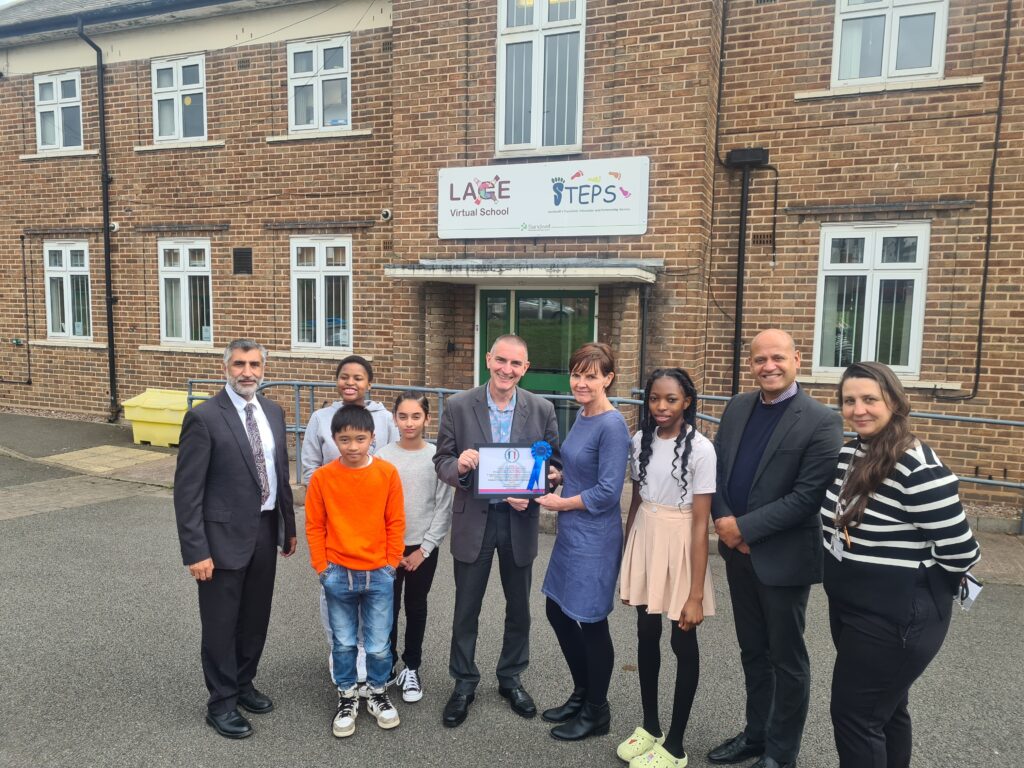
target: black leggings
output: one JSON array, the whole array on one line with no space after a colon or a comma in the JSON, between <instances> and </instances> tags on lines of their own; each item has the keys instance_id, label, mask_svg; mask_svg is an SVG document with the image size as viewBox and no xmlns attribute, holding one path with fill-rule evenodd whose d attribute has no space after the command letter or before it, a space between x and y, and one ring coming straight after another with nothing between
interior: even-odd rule
<instances>
[{"instance_id":1,"label":"black leggings","mask_svg":"<svg viewBox=\"0 0 1024 768\"><path fill-rule=\"evenodd\" d=\"M676 678L671 723L663 748L678 759L684 754L683 741L699 679L699 652L695 627L687 632L680 629L677 622L672 621L671 646L677 660ZM658 684L660 669L660 642L662 631L662 614L647 614L647 606L637 606L638 662L644 729L656 737L662 735L658 706Z\"/></svg>"},{"instance_id":2,"label":"black leggings","mask_svg":"<svg viewBox=\"0 0 1024 768\"><path fill-rule=\"evenodd\" d=\"M614 663L614 652L607 619L594 622L578 622L565 614L556 602L547 597L546 613L569 667L575 688L586 690L586 701L596 705L603 705L607 700L607 695Z\"/></svg>"}]
</instances>

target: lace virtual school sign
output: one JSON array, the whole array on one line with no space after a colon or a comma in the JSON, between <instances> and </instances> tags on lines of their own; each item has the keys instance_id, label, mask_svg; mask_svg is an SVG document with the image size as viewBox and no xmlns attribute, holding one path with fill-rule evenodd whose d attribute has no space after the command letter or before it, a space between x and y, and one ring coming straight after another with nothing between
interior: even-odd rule
<instances>
[{"instance_id":1,"label":"lace virtual school sign","mask_svg":"<svg viewBox=\"0 0 1024 768\"><path fill-rule=\"evenodd\" d=\"M438 175L438 235L441 239L570 237L604 235L637 235L646 233L650 161L648 157L625 157L594 160L440 169Z\"/></svg>"}]
</instances>

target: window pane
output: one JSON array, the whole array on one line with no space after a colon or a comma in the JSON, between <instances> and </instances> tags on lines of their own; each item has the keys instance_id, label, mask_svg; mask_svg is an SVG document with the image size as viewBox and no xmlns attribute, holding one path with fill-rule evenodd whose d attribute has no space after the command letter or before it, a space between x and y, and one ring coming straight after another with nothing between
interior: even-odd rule
<instances>
[{"instance_id":1,"label":"window pane","mask_svg":"<svg viewBox=\"0 0 1024 768\"><path fill-rule=\"evenodd\" d=\"M72 147L81 146L82 142L81 129L81 115L79 106L63 107L61 110L63 142L62 146L67 147Z\"/></svg>"},{"instance_id":2,"label":"window pane","mask_svg":"<svg viewBox=\"0 0 1024 768\"><path fill-rule=\"evenodd\" d=\"M914 279L880 280L875 359L890 366L909 366L914 284Z\"/></svg>"},{"instance_id":3,"label":"window pane","mask_svg":"<svg viewBox=\"0 0 1024 768\"><path fill-rule=\"evenodd\" d=\"M553 22L574 19L577 12L577 0L549 0L548 5L548 21Z\"/></svg>"},{"instance_id":4,"label":"window pane","mask_svg":"<svg viewBox=\"0 0 1024 768\"><path fill-rule=\"evenodd\" d=\"M313 71L313 51L301 51L293 54L293 73L304 73Z\"/></svg>"},{"instance_id":5,"label":"window pane","mask_svg":"<svg viewBox=\"0 0 1024 768\"><path fill-rule=\"evenodd\" d=\"M178 249L174 248L167 248L163 250L163 267L176 268L180 266L180 254Z\"/></svg>"},{"instance_id":6,"label":"window pane","mask_svg":"<svg viewBox=\"0 0 1024 768\"><path fill-rule=\"evenodd\" d=\"M172 99L158 100L158 136L171 136L175 135L174 103Z\"/></svg>"},{"instance_id":7,"label":"window pane","mask_svg":"<svg viewBox=\"0 0 1024 768\"><path fill-rule=\"evenodd\" d=\"M210 305L210 288L208 276L191 275L188 279L189 295L188 311L189 315L189 334L190 340L207 342L212 341L210 321L211 310Z\"/></svg>"},{"instance_id":8,"label":"window pane","mask_svg":"<svg viewBox=\"0 0 1024 768\"><path fill-rule=\"evenodd\" d=\"M77 95L77 82L73 79L61 80L61 99L74 99Z\"/></svg>"},{"instance_id":9,"label":"window pane","mask_svg":"<svg viewBox=\"0 0 1024 768\"><path fill-rule=\"evenodd\" d=\"M296 284L296 339L302 343L317 343L316 322L316 279L297 279Z\"/></svg>"},{"instance_id":10,"label":"window pane","mask_svg":"<svg viewBox=\"0 0 1024 768\"><path fill-rule=\"evenodd\" d=\"M896 64L896 70L927 68L932 66L932 55L935 18L935 13L910 16L905 16L899 19Z\"/></svg>"},{"instance_id":11,"label":"window pane","mask_svg":"<svg viewBox=\"0 0 1024 768\"><path fill-rule=\"evenodd\" d=\"M831 241L830 264L864 264L864 258L865 240L862 238L833 238Z\"/></svg>"},{"instance_id":12,"label":"window pane","mask_svg":"<svg viewBox=\"0 0 1024 768\"><path fill-rule=\"evenodd\" d=\"M181 101L182 107L183 137L202 137L205 133L203 101L204 97L203 93L195 93L182 96Z\"/></svg>"},{"instance_id":13,"label":"window pane","mask_svg":"<svg viewBox=\"0 0 1024 768\"><path fill-rule=\"evenodd\" d=\"M69 267L76 267L80 268L85 266L85 251L76 249L69 251Z\"/></svg>"},{"instance_id":14,"label":"window pane","mask_svg":"<svg viewBox=\"0 0 1024 768\"><path fill-rule=\"evenodd\" d=\"M299 267L314 267L316 264L316 251L314 246L301 246L296 249L295 264Z\"/></svg>"},{"instance_id":15,"label":"window pane","mask_svg":"<svg viewBox=\"0 0 1024 768\"><path fill-rule=\"evenodd\" d=\"M326 266L345 266L346 262L346 251L345 247L329 246L325 250L325 262Z\"/></svg>"},{"instance_id":16,"label":"window pane","mask_svg":"<svg viewBox=\"0 0 1024 768\"><path fill-rule=\"evenodd\" d=\"M70 275L71 298L72 336L91 336L90 310L89 303L89 279L87 275Z\"/></svg>"},{"instance_id":17,"label":"window pane","mask_svg":"<svg viewBox=\"0 0 1024 768\"><path fill-rule=\"evenodd\" d=\"M54 146L57 144L55 114L53 111L40 112L40 143L44 146Z\"/></svg>"},{"instance_id":18,"label":"window pane","mask_svg":"<svg viewBox=\"0 0 1024 768\"><path fill-rule=\"evenodd\" d=\"M164 278L164 310L165 314L164 335L168 338L182 338L181 313L181 284L179 278Z\"/></svg>"},{"instance_id":19,"label":"window pane","mask_svg":"<svg viewBox=\"0 0 1024 768\"><path fill-rule=\"evenodd\" d=\"M157 70L157 88L168 88L174 86L174 75L173 68L169 67L167 68L161 68Z\"/></svg>"},{"instance_id":20,"label":"window pane","mask_svg":"<svg viewBox=\"0 0 1024 768\"><path fill-rule=\"evenodd\" d=\"M345 64L344 47L339 47L326 48L323 52L323 70L343 69Z\"/></svg>"},{"instance_id":21,"label":"window pane","mask_svg":"<svg viewBox=\"0 0 1024 768\"><path fill-rule=\"evenodd\" d=\"M543 146L556 146L576 143L577 114L579 33L574 33L550 36L545 39Z\"/></svg>"},{"instance_id":22,"label":"window pane","mask_svg":"<svg viewBox=\"0 0 1024 768\"><path fill-rule=\"evenodd\" d=\"M349 334L347 324L348 307L347 296L347 277L339 276L326 276L324 280L325 284L325 346L349 346Z\"/></svg>"},{"instance_id":23,"label":"window pane","mask_svg":"<svg viewBox=\"0 0 1024 768\"><path fill-rule=\"evenodd\" d=\"M189 65L183 66L181 72L181 80L183 85L194 85L200 83L200 69L198 64Z\"/></svg>"},{"instance_id":24,"label":"window pane","mask_svg":"<svg viewBox=\"0 0 1024 768\"><path fill-rule=\"evenodd\" d=\"M59 268L63 266L63 251L54 249L48 251L48 266Z\"/></svg>"},{"instance_id":25,"label":"window pane","mask_svg":"<svg viewBox=\"0 0 1024 768\"><path fill-rule=\"evenodd\" d=\"M64 286L63 278L59 277L52 277L49 279L50 291L50 332L62 334L66 333L66 328Z\"/></svg>"},{"instance_id":26,"label":"window pane","mask_svg":"<svg viewBox=\"0 0 1024 768\"><path fill-rule=\"evenodd\" d=\"M293 90L294 106L294 123L297 125L310 125L314 123L314 91L312 85L295 86Z\"/></svg>"},{"instance_id":27,"label":"window pane","mask_svg":"<svg viewBox=\"0 0 1024 768\"><path fill-rule=\"evenodd\" d=\"M885 26L885 16L871 17L845 20L842 24L840 51L839 79L847 79L875 77L881 76Z\"/></svg>"},{"instance_id":28,"label":"window pane","mask_svg":"<svg viewBox=\"0 0 1024 768\"><path fill-rule=\"evenodd\" d=\"M506 0L507 4L506 27L515 27L529 25L533 24L533 9L534 3L530 0Z\"/></svg>"},{"instance_id":29,"label":"window pane","mask_svg":"<svg viewBox=\"0 0 1024 768\"><path fill-rule=\"evenodd\" d=\"M881 263L916 263L918 240L917 236L903 236L901 237L883 237Z\"/></svg>"},{"instance_id":30,"label":"window pane","mask_svg":"<svg viewBox=\"0 0 1024 768\"><path fill-rule=\"evenodd\" d=\"M531 142L530 128L532 93L532 42L510 44L506 48L505 96L504 139L505 144L523 144Z\"/></svg>"},{"instance_id":31,"label":"window pane","mask_svg":"<svg viewBox=\"0 0 1024 768\"><path fill-rule=\"evenodd\" d=\"M819 365L826 367L844 367L861 360L867 278L863 276L828 276L825 280L821 327L821 337L819 355Z\"/></svg>"},{"instance_id":32,"label":"window pane","mask_svg":"<svg viewBox=\"0 0 1024 768\"><path fill-rule=\"evenodd\" d=\"M38 100L42 102L54 100L54 82L40 82L38 85Z\"/></svg>"},{"instance_id":33,"label":"window pane","mask_svg":"<svg viewBox=\"0 0 1024 768\"><path fill-rule=\"evenodd\" d=\"M206 267L206 252L205 248L188 248L188 263L189 267Z\"/></svg>"},{"instance_id":34,"label":"window pane","mask_svg":"<svg viewBox=\"0 0 1024 768\"><path fill-rule=\"evenodd\" d=\"M347 79L325 80L322 84L323 126L343 126L348 124Z\"/></svg>"}]
</instances>

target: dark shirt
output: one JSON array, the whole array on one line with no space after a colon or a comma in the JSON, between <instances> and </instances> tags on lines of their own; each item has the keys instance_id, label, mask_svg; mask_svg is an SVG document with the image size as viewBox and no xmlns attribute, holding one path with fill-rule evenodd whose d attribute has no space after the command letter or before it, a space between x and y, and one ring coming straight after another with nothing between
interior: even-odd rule
<instances>
[{"instance_id":1,"label":"dark shirt","mask_svg":"<svg viewBox=\"0 0 1024 768\"><path fill-rule=\"evenodd\" d=\"M786 410L793 401L793 396L771 404L765 404L759 399L752 411L744 430L728 482L729 504L735 516L739 517L748 512L748 499L756 471L770 438Z\"/></svg>"}]
</instances>

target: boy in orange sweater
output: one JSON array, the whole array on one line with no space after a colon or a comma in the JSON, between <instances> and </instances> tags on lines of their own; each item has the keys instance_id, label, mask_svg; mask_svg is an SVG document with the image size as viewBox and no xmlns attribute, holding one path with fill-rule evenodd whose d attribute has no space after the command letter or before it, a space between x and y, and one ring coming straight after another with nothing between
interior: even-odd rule
<instances>
[{"instance_id":1,"label":"boy in orange sweater","mask_svg":"<svg viewBox=\"0 0 1024 768\"><path fill-rule=\"evenodd\" d=\"M361 617L367 661L368 709L382 729L398 727L400 719L388 696L386 687L392 664L389 636L393 619L393 586L396 570L404 551L404 500L398 472L390 463L369 455L374 429L372 415L362 408L343 408L334 413L330 429L341 457L315 470L309 483L305 500L306 530L311 562L324 588L333 640L333 676L340 696L332 725L333 734L340 738L354 734L359 701L356 670L357 632Z\"/></svg>"}]
</instances>

